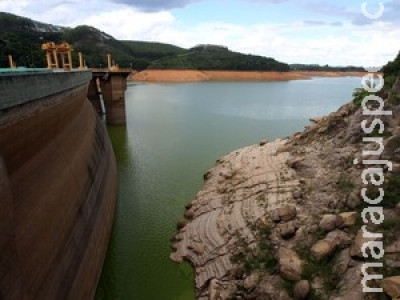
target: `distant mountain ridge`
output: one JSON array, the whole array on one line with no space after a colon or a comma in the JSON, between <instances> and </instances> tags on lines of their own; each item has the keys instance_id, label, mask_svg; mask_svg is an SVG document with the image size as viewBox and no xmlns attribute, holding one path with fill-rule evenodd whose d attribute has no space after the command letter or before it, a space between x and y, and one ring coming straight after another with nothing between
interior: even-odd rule
<instances>
[{"instance_id":1,"label":"distant mountain ridge","mask_svg":"<svg viewBox=\"0 0 400 300\"><path fill-rule=\"evenodd\" d=\"M289 71L293 69L316 71L363 71L362 68L351 67L337 68L328 66L304 65L290 65L277 61L273 58L230 51L227 47L215 45L200 45L187 49L169 44L154 42L118 40L112 36L94 27L83 25L72 28L43 23L8 13L0 12L0 68L8 67L8 54L12 55L17 66L36 67L46 67L45 54L41 49L41 44L50 41L57 43L65 41L71 44L74 50L73 55L74 65L78 64L78 52L82 52L87 66L92 67L104 67L106 63L106 53L112 53L114 61L121 67L131 68L136 70L153 69L180 69L250 71Z\"/></svg>"}]
</instances>

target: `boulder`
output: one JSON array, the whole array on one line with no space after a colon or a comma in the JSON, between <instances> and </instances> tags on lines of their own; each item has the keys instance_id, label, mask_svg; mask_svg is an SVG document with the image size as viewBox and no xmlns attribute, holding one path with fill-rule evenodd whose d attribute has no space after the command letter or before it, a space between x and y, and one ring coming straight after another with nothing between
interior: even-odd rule
<instances>
[{"instance_id":1,"label":"boulder","mask_svg":"<svg viewBox=\"0 0 400 300\"><path fill-rule=\"evenodd\" d=\"M327 192L322 192L318 194L320 204L329 207L336 208L337 205L339 201L338 197L329 191Z\"/></svg>"},{"instance_id":2,"label":"boulder","mask_svg":"<svg viewBox=\"0 0 400 300\"><path fill-rule=\"evenodd\" d=\"M361 271L361 267L362 263L357 263L353 268L349 268L340 278L341 280L337 286L337 290L339 293L339 297L331 298L329 299L333 300L363 300L366 294L363 292L361 282L362 275Z\"/></svg>"},{"instance_id":3,"label":"boulder","mask_svg":"<svg viewBox=\"0 0 400 300\"><path fill-rule=\"evenodd\" d=\"M259 141L259 145L262 146L266 145L268 142L266 139L261 140Z\"/></svg>"},{"instance_id":4,"label":"boulder","mask_svg":"<svg viewBox=\"0 0 400 300\"><path fill-rule=\"evenodd\" d=\"M183 220L185 219L178 221L177 225L176 225L178 230L179 230L185 227L187 224L188 223L187 220Z\"/></svg>"},{"instance_id":5,"label":"boulder","mask_svg":"<svg viewBox=\"0 0 400 300\"><path fill-rule=\"evenodd\" d=\"M280 290L279 299L280 300L292 300L292 299L289 295L285 290L281 291Z\"/></svg>"},{"instance_id":6,"label":"boulder","mask_svg":"<svg viewBox=\"0 0 400 300\"><path fill-rule=\"evenodd\" d=\"M316 131L320 134L322 134L328 131L329 127L327 126L322 126Z\"/></svg>"},{"instance_id":7,"label":"boulder","mask_svg":"<svg viewBox=\"0 0 400 300\"><path fill-rule=\"evenodd\" d=\"M362 202L361 198L359 193L351 192L346 201L346 206L351 209L354 209L358 207Z\"/></svg>"},{"instance_id":8,"label":"boulder","mask_svg":"<svg viewBox=\"0 0 400 300\"><path fill-rule=\"evenodd\" d=\"M202 244L198 243L193 243L195 244L191 244L187 246L187 250L188 249L192 251L197 255L201 256L206 250L206 246Z\"/></svg>"},{"instance_id":9,"label":"boulder","mask_svg":"<svg viewBox=\"0 0 400 300\"><path fill-rule=\"evenodd\" d=\"M193 209L189 209L184 213L184 217L189 220L192 220L194 216L194 212Z\"/></svg>"},{"instance_id":10,"label":"boulder","mask_svg":"<svg viewBox=\"0 0 400 300\"><path fill-rule=\"evenodd\" d=\"M395 253L399 253L400 255L400 239L397 240L392 243L387 247L385 249L385 253L390 254Z\"/></svg>"},{"instance_id":11,"label":"boulder","mask_svg":"<svg viewBox=\"0 0 400 300\"><path fill-rule=\"evenodd\" d=\"M219 296L218 287L219 289L218 280L216 278L212 278L209 284L209 299L212 300L218 300Z\"/></svg>"},{"instance_id":12,"label":"boulder","mask_svg":"<svg viewBox=\"0 0 400 300\"><path fill-rule=\"evenodd\" d=\"M278 264L278 268L281 275L284 279L292 281L296 281L301 279L301 275L303 271L304 262L301 260L296 252L290 249L282 247L277 251L276 257Z\"/></svg>"},{"instance_id":13,"label":"boulder","mask_svg":"<svg viewBox=\"0 0 400 300\"><path fill-rule=\"evenodd\" d=\"M243 287L247 290L250 290L254 288L259 284L260 280L260 273L258 272L253 272L250 276L246 277L243 283Z\"/></svg>"},{"instance_id":14,"label":"boulder","mask_svg":"<svg viewBox=\"0 0 400 300\"><path fill-rule=\"evenodd\" d=\"M353 242L350 248L350 253L351 257L363 258L363 255L361 250L363 245L369 241L373 241L373 239L364 238L362 230L359 230L356 237Z\"/></svg>"},{"instance_id":15,"label":"boulder","mask_svg":"<svg viewBox=\"0 0 400 300\"><path fill-rule=\"evenodd\" d=\"M312 122L316 124L320 123L323 119L318 117L314 117L316 118L310 118L309 120Z\"/></svg>"},{"instance_id":16,"label":"boulder","mask_svg":"<svg viewBox=\"0 0 400 300\"><path fill-rule=\"evenodd\" d=\"M180 263L183 262L183 258L179 253L175 252L174 252L170 254L169 258L171 261Z\"/></svg>"},{"instance_id":17,"label":"boulder","mask_svg":"<svg viewBox=\"0 0 400 300\"><path fill-rule=\"evenodd\" d=\"M325 214L319 224L319 228L324 231L327 232L328 232L332 231L336 229L337 220L337 216L332 214L327 214L326 216Z\"/></svg>"},{"instance_id":18,"label":"boulder","mask_svg":"<svg viewBox=\"0 0 400 300\"><path fill-rule=\"evenodd\" d=\"M333 298L330 298L330 300L365 300L364 295L366 294L364 293L363 293L361 288L359 287L356 288L358 289L351 290L347 292L342 296Z\"/></svg>"},{"instance_id":19,"label":"boulder","mask_svg":"<svg viewBox=\"0 0 400 300\"><path fill-rule=\"evenodd\" d=\"M356 257L361 258L363 257L361 249L362 246L366 240L363 238L362 233L363 232L359 232L356 237L350 248L350 253L351 257Z\"/></svg>"},{"instance_id":20,"label":"boulder","mask_svg":"<svg viewBox=\"0 0 400 300\"><path fill-rule=\"evenodd\" d=\"M356 212L346 212L339 214L337 218L337 227L342 228L346 228L354 226L357 222L358 213Z\"/></svg>"},{"instance_id":21,"label":"boulder","mask_svg":"<svg viewBox=\"0 0 400 300\"><path fill-rule=\"evenodd\" d=\"M306 280L301 280L295 285L293 295L295 300L306 300L310 292L310 285L308 281Z\"/></svg>"},{"instance_id":22,"label":"boulder","mask_svg":"<svg viewBox=\"0 0 400 300\"><path fill-rule=\"evenodd\" d=\"M318 241L316 244L314 244L311 249L311 252L317 261L321 261L321 260L331 256L336 250L337 246L333 241L325 240L326 239Z\"/></svg>"},{"instance_id":23,"label":"boulder","mask_svg":"<svg viewBox=\"0 0 400 300\"><path fill-rule=\"evenodd\" d=\"M269 214L269 218L274 222L276 223L280 221L280 217L277 210L272 210Z\"/></svg>"},{"instance_id":24,"label":"boulder","mask_svg":"<svg viewBox=\"0 0 400 300\"><path fill-rule=\"evenodd\" d=\"M303 191L302 193L301 189L297 189L293 191L292 194L293 198L296 199L301 199L303 196Z\"/></svg>"},{"instance_id":25,"label":"boulder","mask_svg":"<svg viewBox=\"0 0 400 300\"><path fill-rule=\"evenodd\" d=\"M219 175L225 178L226 179L230 179L234 176L234 172L231 170L226 170L222 172L221 171Z\"/></svg>"},{"instance_id":26,"label":"boulder","mask_svg":"<svg viewBox=\"0 0 400 300\"><path fill-rule=\"evenodd\" d=\"M296 232L296 228L297 229L295 224L292 220L291 222L280 224L278 226L281 237L285 239L288 239L294 236Z\"/></svg>"},{"instance_id":27,"label":"boulder","mask_svg":"<svg viewBox=\"0 0 400 300\"><path fill-rule=\"evenodd\" d=\"M261 299L259 300L265 299L272 300L272 299L276 300L280 299L280 289L276 287L281 287L281 282L282 280L279 275L265 275L261 280L255 291L256 295L256 299Z\"/></svg>"},{"instance_id":28,"label":"boulder","mask_svg":"<svg viewBox=\"0 0 400 300\"><path fill-rule=\"evenodd\" d=\"M303 157L297 157L288 161L288 165L290 168L297 169L301 169L307 166L304 163L305 158Z\"/></svg>"},{"instance_id":29,"label":"boulder","mask_svg":"<svg viewBox=\"0 0 400 300\"><path fill-rule=\"evenodd\" d=\"M335 260L334 265L332 270L335 276L341 277L345 274L348 269L351 262L350 252L349 248L345 248L347 249L342 250L339 254Z\"/></svg>"},{"instance_id":30,"label":"boulder","mask_svg":"<svg viewBox=\"0 0 400 300\"><path fill-rule=\"evenodd\" d=\"M205 174L204 172L203 179L206 181L211 178L212 174L212 171L207 171Z\"/></svg>"},{"instance_id":31,"label":"boulder","mask_svg":"<svg viewBox=\"0 0 400 300\"><path fill-rule=\"evenodd\" d=\"M395 277L390 277L386 278L381 282L381 286L386 294L393 298L391 299L396 299L400 298L400 276L393 276Z\"/></svg>"},{"instance_id":32,"label":"boulder","mask_svg":"<svg viewBox=\"0 0 400 300\"><path fill-rule=\"evenodd\" d=\"M328 233L325 238L325 240L329 241L335 244L337 247L342 249L347 247L350 246L353 240L349 235L349 234L339 229L337 229L333 231Z\"/></svg>"},{"instance_id":33,"label":"boulder","mask_svg":"<svg viewBox=\"0 0 400 300\"><path fill-rule=\"evenodd\" d=\"M296 207L295 207L291 205L285 205L281 207L280 207L277 209L280 220L286 222L291 220L295 218L297 214Z\"/></svg>"}]
</instances>

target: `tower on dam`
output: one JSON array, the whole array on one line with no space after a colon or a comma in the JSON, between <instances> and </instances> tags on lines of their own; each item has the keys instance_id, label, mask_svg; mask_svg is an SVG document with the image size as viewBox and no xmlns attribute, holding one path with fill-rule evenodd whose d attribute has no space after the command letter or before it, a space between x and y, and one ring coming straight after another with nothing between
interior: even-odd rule
<instances>
[{"instance_id":1,"label":"tower on dam","mask_svg":"<svg viewBox=\"0 0 400 300\"><path fill-rule=\"evenodd\" d=\"M106 114L107 123L111 125L123 125L126 123L125 104L125 91L127 87L126 79L132 71L126 69L120 69L117 65L113 64L111 54L107 54L107 68L99 69L91 69L92 73L92 79L89 85L88 93L88 97L94 107L99 113ZM49 70L55 70L62 69L70 72L73 68L71 51L73 50L68 43L64 43L57 45L52 42L42 44L42 49L46 51L46 59ZM79 54L79 69L85 68L81 52Z\"/></svg>"}]
</instances>

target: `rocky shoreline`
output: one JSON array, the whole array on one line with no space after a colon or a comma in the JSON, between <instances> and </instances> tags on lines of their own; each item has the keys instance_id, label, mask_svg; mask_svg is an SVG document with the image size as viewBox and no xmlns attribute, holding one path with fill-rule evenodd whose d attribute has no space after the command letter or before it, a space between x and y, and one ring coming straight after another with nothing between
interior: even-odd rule
<instances>
[{"instance_id":1,"label":"rocky shoreline","mask_svg":"<svg viewBox=\"0 0 400 300\"><path fill-rule=\"evenodd\" d=\"M372 121L371 116L364 116L357 104L349 103L327 117L317 119L301 133L297 133L285 140L267 141L235 151L219 159L216 165L204 175L205 182L203 188L187 206L185 217L178 225L178 232L173 241L171 259L178 262L186 259L195 267L196 299L323 299L336 300L381 299L379 294L366 294L362 292L361 279L361 267L365 261L361 254L361 247L363 243L361 211L363 206L360 194L362 165L353 164L354 160L363 161L362 150L375 150L377 145L373 143L366 144L362 142L363 134L360 125L363 120ZM400 277L395 275L400 275L400 240L397 233L400 228L400 208L397 198L400 186L400 104L386 100L385 105L393 111L393 116L381 117L386 126L386 135L382 136L385 149L381 155L370 159L387 159L393 162L393 172L384 171L388 179L385 188L394 193L384 206L385 220L380 227L376 225L367 228L384 232L385 251L383 275L385 279L381 281L372 281L369 285L382 286L385 292L394 299L400 297ZM400 95L400 81L398 80L391 92Z\"/></svg>"}]
</instances>

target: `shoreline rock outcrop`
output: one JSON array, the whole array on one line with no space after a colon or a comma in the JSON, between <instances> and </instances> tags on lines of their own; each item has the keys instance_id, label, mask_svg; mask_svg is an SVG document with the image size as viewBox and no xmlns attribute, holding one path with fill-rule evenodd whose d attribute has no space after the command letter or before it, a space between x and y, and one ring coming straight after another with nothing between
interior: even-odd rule
<instances>
[{"instance_id":1,"label":"shoreline rock outcrop","mask_svg":"<svg viewBox=\"0 0 400 300\"><path fill-rule=\"evenodd\" d=\"M306 127L303 132L295 134L287 139L261 143L237 150L219 159L215 167L206 173L204 186L187 208L186 216L191 218L180 228L173 242L172 260L179 262L183 260L189 261L195 267L196 299L306 299L311 295L313 299L332 300L349 299L353 300L376 299L377 295L363 295L361 284L361 267L365 260L361 255L359 231L363 222L361 218L362 202L360 190L363 185L361 178L362 165L353 163L362 160L362 151L375 149L373 143L367 144L362 142L363 133L360 125L363 120L371 121L356 104L350 103L331 114ZM394 192L384 209L388 220L381 226L368 224L368 230L384 230L386 247L396 254L396 230L400 229L400 216L396 207L400 201ZM382 137L384 145L388 145L386 157L396 159L395 154L400 144L393 141L400 139L400 104L387 101L385 105L394 111L393 117L384 120L388 134ZM384 259L385 273L400 274L400 256L393 254ZM399 168L390 174L386 169L385 174L389 179L385 186L387 190L397 191L400 175ZM379 287L379 282L371 282L374 286Z\"/></svg>"}]
</instances>

